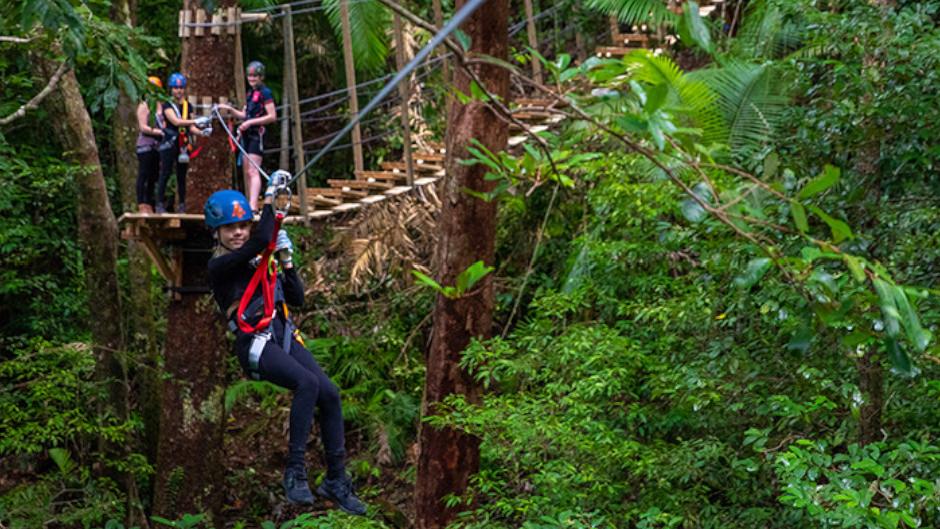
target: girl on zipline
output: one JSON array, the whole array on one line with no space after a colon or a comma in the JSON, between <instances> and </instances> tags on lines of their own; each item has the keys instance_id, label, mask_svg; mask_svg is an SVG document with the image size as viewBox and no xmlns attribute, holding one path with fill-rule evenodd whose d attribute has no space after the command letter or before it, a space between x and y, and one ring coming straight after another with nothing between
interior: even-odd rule
<instances>
[{"instance_id":1,"label":"girl on zipline","mask_svg":"<svg viewBox=\"0 0 940 529\"><path fill-rule=\"evenodd\" d=\"M205 206L205 219L216 240L216 250L208 265L209 285L235 336L234 351L244 371L254 379L266 380L293 391L287 461L283 484L287 499L292 504L312 505L315 499L308 485L305 465L305 450L316 406L319 410L319 423L327 470L326 477L316 492L350 514L363 515L367 508L356 495L345 469L344 425L339 391L303 344L291 321L286 305L299 306L303 305L304 287L292 262L293 246L285 231L280 229L274 240L275 216L271 201L278 188L273 185L266 189L259 224L252 230L252 209L245 195L233 190L219 191L210 196ZM272 297L265 302L264 285L257 285L249 299L243 300L257 271L265 282L272 263L263 257L275 258L268 249L273 238L280 271L276 276ZM277 171L272 177L272 183L286 187L286 178L280 179ZM256 258L264 252L262 260Z\"/></svg>"},{"instance_id":2,"label":"girl on zipline","mask_svg":"<svg viewBox=\"0 0 940 529\"><path fill-rule=\"evenodd\" d=\"M138 212L143 213L154 213L154 188L159 176L160 162L158 146L164 135L163 128L163 120L158 110L159 102L154 105L143 99L138 104L136 113L139 132L136 143L136 152L139 164L136 185ZM147 81L162 90L163 84L159 77L150 76Z\"/></svg>"},{"instance_id":3,"label":"girl on zipline","mask_svg":"<svg viewBox=\"0 0 940 529\"><path fill-rule=\"evenodd\" d=\"M250 160L242 160L245 188L252 211L257 211L257 203L261 188L261 180L258 168L262 163L264 126L276 121L276 107L271 90L264 83L265 67L260 61L251 61L246 70L246 75L250 88L246 95L246 103L243 110L238 110L226 103L219 104L218 108L227 110L239 119L245 120L237 128L241 143Z\"/></svg>"},{"instance_id":4,"label":"girl on zipline","mask_svg":"<svg viewBox=\"0 0 940 529\"><path fill-rule=\"evenodd\" d=\"M161 111L164 120L163 139L158 148L160 155L160 177L158 183L156 213L166 213L166 188L171 171L176 164L177 196L177 206L175 210L178 213L185 213L186 175L190 159L191 137L200 134L204 136L210 136L213 130L209 126L211 119L207 117L192 119L193 111L185 98L187 78L179 73L172 73L168 81L172 97L171 101L163 104Z\"/></svg>"}]
</instances>

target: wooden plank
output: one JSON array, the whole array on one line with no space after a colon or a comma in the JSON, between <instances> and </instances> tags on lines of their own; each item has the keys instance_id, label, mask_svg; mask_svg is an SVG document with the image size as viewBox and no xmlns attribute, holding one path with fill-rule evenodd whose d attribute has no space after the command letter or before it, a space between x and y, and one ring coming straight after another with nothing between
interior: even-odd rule
<instances>
[{"instance_id":1,"label":"wooden plank","mask_svg":"<svg viewBox=\"0 0 940 529\"><path fill-rule=\"evenodd\" d=\"M222 13L217 11L212 14L212 20L211 34L216 36L221 35L223 29L224 19Z\"/></svg>"},{"instance_id":2,"label":"wooden plank","mask_svg":"<svg viewBox=\"0 0 940 529\"><path fill-rule=\"evenodd\" d=\"M236 7L228 7L226 12L227 18L227 25L225 26L226 34L230 35L234 35L237 33L242 17L241 9ZM265 18L268 14L264 14Z\"/></svg>"},{"instance_id":3,"label":"wooden plank","mask_svg":"<svg viewBox=\"0 0 940 529\"><path fill-rule=\"evenodd\" d=\"M331 186L339 188L362 189L379 189L384 190L394 187L390 184L382 182L365 180L328 179L327 182Z\"/></svg>"},{"instance_id":4,"label":"wooden plank","mask_svg":"<svg viewBox=\"0 0 940 529\"><path fill-rule=\"evenodd\" d=\"M530 138L524 135L520 135L518 136L513 136L508 139L508 144L510 147L514 147L523 143Z\"/></svg>"},{"instance_id":5,"label":"wooden plank","mask_svg":"<svg viewBox=\"0 0 940 529\"><path fill-rule=\"evenodd\" d=\"M178 17L178 38L182 38L184 36L185 22L185 17L184 10L180 10Z\"/></svg>"},{"instance_id":6,"label":"wooden plank","mask_svg":"<svg viewBox=\"0 0 940 529\"><path fill-rule=\"evenodd\" d=\"M333 215L333 210L321 210L317 211L313 211L307 216L312 219L320 219L328 217Z\"/></svg>"},{"instance_id":7,"label":"wooden plank","mask_svg":"<svg viewBox=\"0 0 940 529\"><path fill-rule=\"evenodd\" d=\"M296 54L294 44L294 36L292 18L292 11L290 5L286 5L284 9L285 17L284 26L285 54L288 59L287 63L288 75L288 86L290 94L290 114L292 118L292 135L294 150L294 170L297 175L306 165L303 143L302 125L299 99L298 78L296 62ZM301 214L303 218L307 218L309 203L306 199L306 174L297 180L298 192L301 198Z\"/></svg>"},{"instance_id":8,"label":"wooden plank","mask_svg":"<svg viewBox=\"0 0 940 529\"><path fill-rule=\"evenodd\" d=\"M538 51L538 43L537 32L535 24L532 0L524 0L524 8L526 19L527 34L528 44L531 49ZM533 78L538 84L542 84L543 80L540 60L533 56L531 61L533 72Z\"/></svg>"},{"instance_id":9,"label":"wooden plank","mask_svg":"<svg viewBox=\"0 0 940 529\"><path fill-rule=\"evenodd\" d=\"M402 174L406 169L404 162L382 162L381 166L384 172L391 172L397 174ZM431 164L423 164L414 166L417 172L426 172L424 173L432 172L443 171L445 167Z\"/></svg>"},{"instance_id":10,"label":"wooden plank","mask_svg":"<svg viewBox=\"0 0 940 529\"><path fill-rule=\"evenodd\" d=\"M443 162L445 158L443 154L430 153L424 152L416 152L414 155L415 160L417 160L419 164L430 162Z\"/></svg>"},{"instance_id":11,"label":"wooden plank","mask_svg":"<svg viewBox=\"0 0 940 529\"><path fill-rule=\"evenodd\" d=\"M356 179L362 180L383 181L402 181L406 180L406 173L402 171L356 171L355 174Z\"/></svg>"},{"instance_id":12,"label":"wooden plank","mask_svg":"<svg viewBox=\"0 0 940 529\"><path fill-rule=\"evenodd\" d=\"M148 235L144 235L139 238L145 251L156 266L162 277L168 282L172 283L176 277L176 273L154 242Z\"/></svg>"},{"instance_id":13,"label":"wooden plank","mask_svg":"<svg viewBox=\"0 0 940 529\"><path fill-rule=\"evenodd\" d=\"M369 205L386 200L387 197L384 195L371 195L364 198L359 202Z\"/></svg>"},{"instance_id":14,"label":"wooden plank","mask_svg":"<svg viewBox=\"0 0 940 529\"><path fill-rule=\"evenodd\" d=\"M362 206L358 203L345 203L335 207L331 211L338 212L343 212L355 210L360 208Z\"/></svg>"},{"instance_id":15,"label":"wooden plank","mask_svg":"<svg viewBox=\"0 0 940 529\"><path fill-rule=\"evenodd\" d=\"M398 186L384 192L385 195L391 196L395 196L411 191L413 188L413 186Z\"/></svg>"},{"instance_id":16,"label":"wooden plank","mask_svg":"<svg viewBox=\"0 0 940 529\"><path fill-rule=\"evenodd\" d=\"M414 186L417 187L432 184L438 181L440 179L437 177L427 177L416 180Z\"/></svg>"},{"instance_id":17,"label":"wooden plank","mask_svg":"<svg viewBox=\"0 0 940 529\"><path fill-rule=\"evenodd\" d=\"M598 47L595 52L596 56L605 58L616 57L621 57L633 52L638 48L633 48L618 46L613 47Z\"/></svg>"},{"instance_id":18,"label":"wooden plank","mask_svg":"<svg viewBox=\"0 0 940 529\"><path fill-rule=\"evenodd\" d=\"M183 37L191 37L191 29L189 25L192 21L192 11L187 8L184 12L183 35Z\"/></svg>"},{"instance_id":19,"label":"wooden plank","mask_svg":"<svg viewBox=\"0 0 940 529\"><path fill-rule=\"evenodd\" d=\"M205 10L201 9L197 9L195 12L195 24L198 24L194 29L194 35L197 37L201 37L205 35L205 27L199 24L205 24L206 20L206 14Z\"/></svg>"}]
</instances>

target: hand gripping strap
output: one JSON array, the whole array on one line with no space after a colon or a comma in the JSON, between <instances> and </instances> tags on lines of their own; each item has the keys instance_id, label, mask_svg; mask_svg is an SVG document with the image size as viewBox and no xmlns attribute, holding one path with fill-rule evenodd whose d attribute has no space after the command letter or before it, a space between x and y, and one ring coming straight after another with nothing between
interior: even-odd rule
<instances>
[{"instance_id":1,"label":"hand gripping strap","mask_svg":"<svg viewBox=\"0 0 940 529\"><path fill-rule=\"evenodd\" d=\"M269 266L276 244L276 235L279 231L283 216L280 212L275 219L274 232L267 247L263 253L258 266L241 298L236 314L236 321L239 328L246 333L254 333L266 329L270 323L275 313L274 300L274 291L277 279L276 268ZM245 312L260 282L264 304L262 317L254 327L245 320Z\"/></svg>"}]
</instances>

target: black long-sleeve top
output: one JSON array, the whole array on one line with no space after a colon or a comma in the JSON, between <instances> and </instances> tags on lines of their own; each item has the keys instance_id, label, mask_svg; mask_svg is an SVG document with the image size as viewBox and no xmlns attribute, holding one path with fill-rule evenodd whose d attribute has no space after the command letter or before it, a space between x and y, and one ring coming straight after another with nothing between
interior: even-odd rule
<instances>
[{"instance_id":1,"label":"black long-sleeve top","mask_svg":"<svg viewBox=\"0 0 940 529\"><path fill-rule=\"evenodd\" d=\"M273 207L265 203L262 212L260 221L254 228L251 236L242 247L229 253L212 258L208 263L208 280L215 299L226 318L231 317L231 309L237 305L256 270L250 264L251 260L263 252L275 234L273 233L275 221ZM303 283L294 268L283 270L278 276L278 281L282 287L286 304L294 306L303 306L304 292ZM260 284L252 297L252 301L263 296ZM251 321L256 321L255 314L245 316Z\"/></svg>"}]
</instances>

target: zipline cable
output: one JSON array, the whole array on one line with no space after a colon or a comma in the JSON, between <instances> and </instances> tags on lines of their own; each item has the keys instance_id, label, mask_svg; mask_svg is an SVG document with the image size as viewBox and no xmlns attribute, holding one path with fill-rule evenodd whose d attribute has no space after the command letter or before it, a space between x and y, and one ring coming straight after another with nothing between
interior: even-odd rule
<instances>
[{"instance_id":1,"label":"zipline cable","mask_svg":"<svg viewBox=\"0 0 940 529\"><path fill-rule=\"evenodd\" d=\"M439 32L435 35L433 39L420 50L405 67L398 71L394 78L388 82L360 113L350 120L344 128L296 174L290 179L289 184L305 173L310 167L321 159L326 153L331 148L343 137L352 130L355 125L366 115L370 112L386 97L439 45L454 31L474 12L487 0L469 0Z\"/></svg>"},{"instance_id":2,"label":"zipline cable","mask_svg":"<svg viewBox=\"0 0 940 529\"><path fill-rule=\"evenodd\" d=\"M223 128L229 137L230 141L241 151L243 160L246 160L253 165L266 180L270 180L269 174L262 169L249 155L242 146L239 138L234 135L226 124L225 121L220 112L217 105L213 105L211 109L212 113L217 117Z\"/></svg>"}]
</instances>

